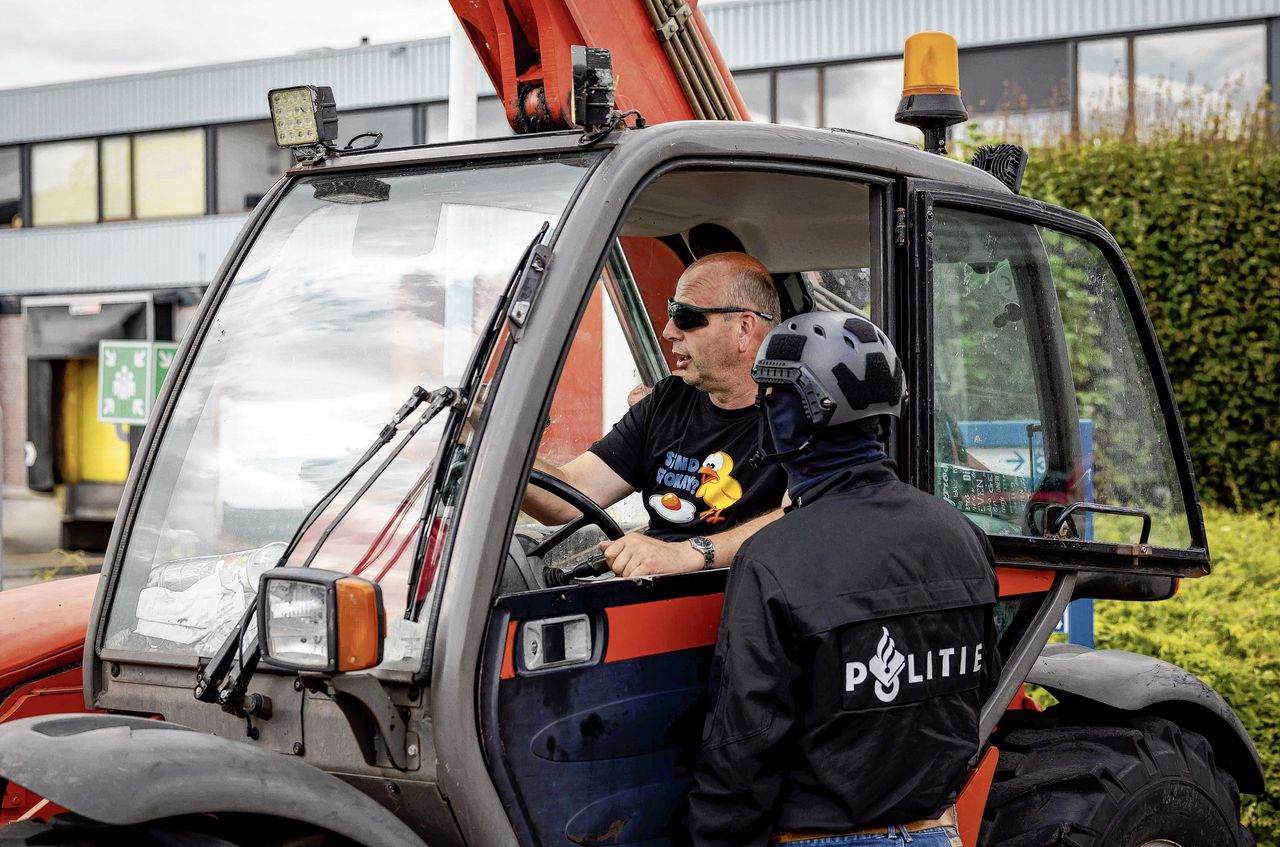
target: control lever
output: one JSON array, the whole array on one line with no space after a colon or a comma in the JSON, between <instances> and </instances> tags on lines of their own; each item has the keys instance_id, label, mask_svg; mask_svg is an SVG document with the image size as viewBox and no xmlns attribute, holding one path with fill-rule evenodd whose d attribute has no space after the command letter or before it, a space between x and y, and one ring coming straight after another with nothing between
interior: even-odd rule
<instances>
[{"instance_id":1,"label":"control lever","mask_svg":"<svg viewBox=\"0 0 1280 847\"><path fill-rule=\"evenodd\" d=\"M600 576L609 571L609 565L603 553L598 552L593 554L583 562L572 568L566 570L550 565L543 566L543 581L549 587L560 587L574 584L575 580Z\"/></svg>"}]
</instances>

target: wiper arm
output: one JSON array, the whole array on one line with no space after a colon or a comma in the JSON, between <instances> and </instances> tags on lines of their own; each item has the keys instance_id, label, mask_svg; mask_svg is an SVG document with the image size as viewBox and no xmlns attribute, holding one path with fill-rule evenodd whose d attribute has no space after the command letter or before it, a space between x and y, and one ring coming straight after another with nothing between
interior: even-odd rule
<instances>
[{"instance_id":1,"label":"wiper arm","mask_svg":"<svg viewBox=\"0 0 1280 847\"><path fill-rule=\"evenodd\" d=\"M470 357L459 389L440 389L429 394L419 386L356 463L306 515L282 553L276 567L285 564L305 534L359 470L391 440L400 424L430 396L433 402L420 421L328 527L305 562L308 566L331 531L413 435L445 407L452 409L437 451L432 483L424 500L408 584L410 593L405 617L414 614L413 596L423 568L428 533L424 530L450 472L443 459L460 434L463 417L459 412L476 396L485 363L492 354L517 288L531 270L544 272L548 257L539 248L551 225L545 221L527 246ZM255 595L232 631L211 658L198 669L194 695L201 702L219 702L224 710L242 716L269 711L270 703L256 694L246 699L246 687L260 660L259 633L246 646L243 639L259 602ZM527 304L511 321L518 330L527 314ZM450 392L447 400L436 396L442 392ZM536 286L527 294L529 301L536 292ZM230 672L238 660L234 675Z\"/></svg>"},{"instance_id":2,"label":"wiper arm","mask_svg":"<svg viewBox=\"0 0 1280 847\"><path fill-rule=\"evenodd\" d=\"M355 505L421 429L437 416L442 409L455 403L459 395L455 389L446 387L437 389L431 392L428 407L422 415L379 466L371 473L369 477L338 515L336 515L326 528L301 566L309 567L328 538Z\"/></svg>"},{"instance_id":3,"label":"wiper arm","mask_svg":"<svg viewBox=\"0 0 1280 847\"><path fill-rule=\"evenodd\" d=\"M430 400L426 411L325 530L302 566L309 566L331 533L356 503L417 433L445 407L456 402L458 395L453 388L441 388L429 393L420 386L415 386L410 398L395 414L349 471L317 502L300 523L274 567L284 566L305 534L346 485L365 464L393 439L398 427L426 400ZM199 668L194 693L196 699L205 702L219 702L225 710L237 714L254 713L253 704L246 708L245 695L248 682L256 669L260 656L257 634L246 646L244 638L258 605L256 595L250 601L240 619L210 660Z\"/></svg>"},{"instance_id":4,"label":"wiper arm","mask_svg":"<svg viewBox=\"0 0 1280 847\"><path fill-rule=\"evenodd\" d=\"M300 523L281 555L277 567L287 561L305 534L346 485L372 457L391 441L399 426L430 396L427 391L420 386L414 386L411 396L382 429L371 445L349 470L312 508Z\"/></svg>"},{"instance_id":5,"label":"wiper arm","mask_svg":"<svg viewBox=\"0 0 1280 847\"><path fill-rule=\"evenodd\" d=\"M425 567L431 532L430 521L447 482L451 463L444 461L448 451L460 436L464 416L460 411L476 398L486 362L490 359L506 320L511 320L514 342L528 314L528 306L536 292L536 286L526 285L530 273L543 274L550 259L542 242L551 227L549 221L544 221L535 235L527 245L511 277L495 305L485 329L477 340L462 376L460 401L454 408L457 414L451 414L439 443L432 482L428 489L419 517L407 591L405 618L411 620L416 618L418 611L417 592ZM522 299L516 302L518 289Z\"/></svg>"}]
</instances>

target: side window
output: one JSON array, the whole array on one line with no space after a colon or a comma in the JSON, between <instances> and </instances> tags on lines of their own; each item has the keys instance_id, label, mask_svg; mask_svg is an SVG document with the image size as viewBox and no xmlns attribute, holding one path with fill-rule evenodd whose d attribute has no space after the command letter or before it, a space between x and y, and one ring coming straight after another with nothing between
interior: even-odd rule
<instances>
[{"instance_id":1,"label":"side window","mask_svg":"<svg viewBox=\"0 0 1280 847\"><path fill-rule=\"evenodd\" d=\"M1022 226L979 214L938 208L933 284L933 402L935 445L935 493L963 511L987 532L995 534L1037 534L1032 503L1047 496L1069 476L1072 465L1069 445L1054 437L1070 417L1065 390L1060 350L1054 350L1052 325L1056 320L1044 258L1033 233Z\"/></svg>"},{"instance_id":2,"label":"side window","mask_svg":"<svg viewBox=\"0 0 1280 847\"><path fill-rule=\"evenodd\" d=\"M1073 236L1040 227L1039 231L1049 256L1069 353L1087 463L1086 500L1109 505L1140 507L1152 516L1151 544L1184 549L1191 544L1189 523L1165 418L1159 404L1149 362L1143 352L1132 315L1125 302L1110 264L1098 247ZM1124 543L1135 540L1138 528L1132 518L1099 514L1086 516L1083 535L1099 541Z\"/></svg>"},{"instance_id":3,"label":"side window","mask_svg":"<svg viewBox=\"0 0 1280 847\"><path fill-rule=\"evenodd\" d=\"M644 353L633 336L635 323L645 320L643 312L629 312L628 304L611 294L628 282L612 278L620 272L616 264L606 269L604 277L596 284L570 348L563 372L557 386L538 450L538 458L554 466L560 466L584 452L621 418L637 396L635 392L646 389ZM632 495L608 509L612 516L624 527L630 528L644 523L645 513L639 495Z\"/></svg>"},{"instance_id":4,"label":"side window","mask_svg":"<svg viewBox=\"0 0 1280 847\"><path fill-rule=\"evenodd\" d=\"M1050 229L976 213L939 207L936 211L933 275L933 357L934 491L992 534L1044 535L1047 516L1076 501L1142 509L1153 516L1152 544L1171 547L1189 546L1190 530L1167 429L1134 323L1107 259L1098 248L1079 238ZM1083 512L1072 524L1075 534L1089 540L1124 543L1137 541L1141 527L1137 518Z\"/></svg>"},{"instance_id":5,"label":"side window","mask_svg":"<svg viewBox=\"0 0 1280 847\"><path fill-rule=\"evenodd\" d=\"M539 461L557 468L579 456L624 418L633 404L671 371L681 344L668 324L667 305L684 270L700 257L723 252L743 252L759 260L770 273L780 301L775 318L783 319L809 309L852 310L883 321L885 296L883 191L877 184L849 179L749 170L675 170L653 179L635 199L582 317L553 396L550 415L536 453ZM672 412L658 425L634 419L623 428L628 449L635 447L637 462L627 475L642 488L606 508L624 530L650 531L667 540L711 533L733 526L718 512L741 503L740 513L752 517L780 502L781 492L762 505L763 495L751 493L754 470L745 460L757 448L756 414L750 405L698 413L697 424L673 429ZM740 492L721 498L722 507L707 499L697 463L722 452L729 465L723 472ZM543 557L560 566L593 549L587 537L570 536ZM526 514L518 523L522 543L555 533ZM740 304L725 301L701 304L717 310ZM725 367L721 358L707 357L712 366Z\"/></svg>"}]
</instances>

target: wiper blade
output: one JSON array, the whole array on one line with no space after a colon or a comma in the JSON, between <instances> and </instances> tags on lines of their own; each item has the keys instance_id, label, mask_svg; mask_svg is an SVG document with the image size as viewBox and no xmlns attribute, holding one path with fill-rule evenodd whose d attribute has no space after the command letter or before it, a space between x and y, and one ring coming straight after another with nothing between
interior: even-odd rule
<instances>
[{"instance_id":1,"label":"wiper blade","mask_svg":"<svg viewBox=\"0 0 1280 847\"><path fill-rule=\"evenodd\" d=\"M304 535L360 469L391 441L399 427L430 395L420 386L414 386L410 397L380 431L370 446L351 468L329 490L312 508L300 523L280 556L279 565L287 562Z\"/></svg>"},{"instance_id":2,"label":"wiper blade","mask_svg":"<svg viewBox=\"0 0 1280 847\"><path fill-rule=\"evenodd\" d=\"M431 391L428 407L417 421L384 460L372 473L339 514L335 516L323 532L301 567L309 567L328 538L350 511L420 430L436 417L442 409L455 403L458 398L458 392L454 389L445 387Z\"/></svg>"},{"instance_id":3,"label":"wiper blade","mask_svg":"<svg viewBox=\"0 0 1280 847\"><path fill-rule=\"evenodd\" d=\"M440 440L434 464L434 474L419 516L407 590L405 619L414 620L418 612L418 585L423 575L431 532L430 523L446 485L452 463L444 461L448 452L459 439L464 418L462 412L477 396L486 362L490 359L506 320L512 319L513 341L518 340L518 332L528 314L527 305L517 316L508 314L519 290L524 294L526 278L532 271L540 275L546 268L549 258L542 242L551 227L549 221L544 221L529 243L492 311L487 325L477 341L462 377L460 402L456 404ZM531 301L536 289L528 295Z\"/></svg>"},{"instance_id":4,"label":"wiper blade","mask_svg":"<svg viewBox=\"0 0 1280 847\"><path fill-rule=\"evenodd\" d=\"M453 388L441 388L429 393L420 386L415 386L409 399L380 431L370 446L344 475L318 501L300 523L274 567L284 566L306 533L352 478L384 447L392 440L400 425L425 401L429 401L428 408L400 442L327 527L302 565L309 566L331 533L369 488L418 432L445 407L456 402L458 395ZM226 711L243 715L246 689L261 656L257 634L246 646L244 638L258 605L256 595L250 601L240 619L210 659L198 669L194 695L201 702L219 702Z\"/></svg>"}]
</instances>

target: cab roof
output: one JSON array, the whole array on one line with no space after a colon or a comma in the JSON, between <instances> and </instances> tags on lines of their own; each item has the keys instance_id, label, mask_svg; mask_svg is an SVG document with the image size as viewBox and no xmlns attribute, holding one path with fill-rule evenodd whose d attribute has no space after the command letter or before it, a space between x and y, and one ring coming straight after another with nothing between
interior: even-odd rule
<instances>
[{"instance_id":1,"label":"cab roof","mask_svg":"<svg viewBox=\"0 0 1280 847\"><path fill-rule=\"evenodd\" d=\"M714 158L727 156L744 161L813 162L901 177L935 180L1008 194L1009 190L999 180L978 168L946 157L928 153L904 143L844 129L817 129L738 121L681 121L616 132L595 146L595 150L610 150L625 156L653 154L652 147L665 148L672 154ZM580 152L578 131L564 131L391 149L332 157L313 165L295 166L289 173L310 173L402 165Z\"/></svg>"}]
</instances>

